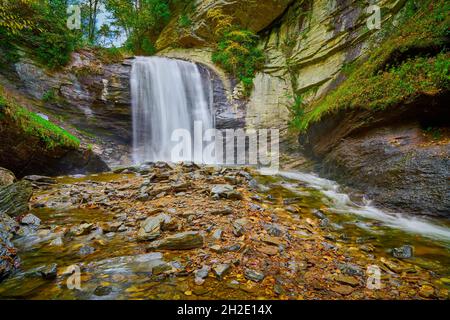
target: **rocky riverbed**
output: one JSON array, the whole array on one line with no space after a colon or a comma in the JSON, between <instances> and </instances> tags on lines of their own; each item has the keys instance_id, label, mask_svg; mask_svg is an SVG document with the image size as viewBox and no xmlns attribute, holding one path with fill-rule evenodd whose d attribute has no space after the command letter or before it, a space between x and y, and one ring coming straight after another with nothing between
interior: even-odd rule
<instances>
[{"instance_id":1,"label":"rocky riverbed","mask_svg":"<svg viewBox=\"0 0 450 320\"><path fill-rule=\"evenodd\" d=\"M17 270L0 284L0 298L55 299L447 299L450 279L449 223L444 221L419 221L429 224L430 233L416 233L412 230L402 230L371 217L356 214L363 207L337 207L330 193L316 187L328 181L308 176L316 185L294 175L263 176L253 169L200 166L193 164L171 165L164 163L150 163L137 167L121 168L106 174L55 178L35 177L26 178L32 185L31 212L14 218L13 242L21 262ZM72 273L80 268L80 288L68 288L77 274ZM377 285L375 269L380 271L380 287L372 288Z\"/></svg>"}]
</instances>

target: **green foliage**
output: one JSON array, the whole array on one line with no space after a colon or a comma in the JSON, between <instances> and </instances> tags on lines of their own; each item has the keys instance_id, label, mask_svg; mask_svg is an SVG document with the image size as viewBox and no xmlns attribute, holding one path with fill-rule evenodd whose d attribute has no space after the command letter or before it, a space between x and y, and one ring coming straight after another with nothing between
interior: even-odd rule
<instances>
[{"instance_id":1,"label":"green foliage","mask_svg":"<svg viewBox=\"0 0 450 320\"><path fill-rule=\"evenodd\" d=\"M153 43L160 33L170 20L172 12L171 7L173 0L146 0L140 1L140 6L135 6L134 1L126 0L105 0L106 9L114 15L114 24L118 27L123 28L127 34L127 41L125 45L129 50L136 54L154 54L155 51Z\"/></svg>"},{"instance_id":2,"label":"green foliage","mask_svg":"<svg viewBox=\"0 0 450 320\"><path fill-rule=\"evenodd\" d=\"M179 17L179 26L183 28L187 28L191 26L192 24L192 20L187 15L183 14Z\"/></svg>"},{"instance_id":3,"label":"green foliage","mask_svg":"<svg viewBox=\"0 0 450 320\"><path fill-rule=\"evenodd\" d=\"M37 137L43 142L48 149L53 149L56 147L61 147L75 149L79 148L80 144L80 140L63 129L49 121L46 120L34 113L17 104L10 98L3 95L0 89L0 111L0 121L12 121L24 134Z\"/></svg>"},{"instance_id":4,"label":"green foliage","mask_svg":"<svg viewBox=\"0 0 450 320\"><path fill-rule=\"evenodd\" d=\"M96 55L104 64L118 63L123 61L125 57L128 53L125 48L119 48L112 46L114 47L107 48L99 47L95 48Z\"/></svg>"},{"instance_id":5,"label":"green foliage","mask_svg":"<svg viewBox=\"0 0 450 320\"><path fill-rule=\"evenodd\" d=\"M144 38L142 41L141 48L142 52L146 55L153 55L156 53L156 49L154 45L148 38Z\"/></svg>"},{"instance_id":6,"label":"green foliage","mask_svg":"<svg viewBox=\"0 0 450 320\"><path fill-rule=\"evenodd\" d=\"M212 56L213 62L221 66L228 72L237 77L242 83L247 94L251 91L254 77L257 71L262 68L265 58L262 50L257 47L258 41L258 36L248 30L233 27L224 32L219 41L217 47Z\"/></svg>"},{"instance_id":7,"label":"green foliage","mask_svg":"<svg viewBox=\"0 0 450 320\"><path fill-rule=\"evenodd\" d=\"M413 7L410 0L407 4L404 14L405 20L382 44L375 48L366 60L357 62L344 66L343 72L347 77L346 81L320 101L308 107L301 121L296 121L296 126L299 131L305 131L311 123L318 121L326 114L353 108L386 109L402 103L410 102L422 95L435 95L450 89L450 55L446 46L450 15L443 16L443 12L449 8L448 2L443 0L421 2L418 8ZM441 48L440 53L436 53L436 48Z\"/></svg>"},{"instance_id":8,"label":"green foliage","mask_svg":"<svg viewBox=\"0 0 450 320\"><path fill-rule=\"evenodd\" d=\"M297 128L301 123L305 114L304 98L300 95L297 95L294 100L294 101L293 105L289 106L289 110L291 114L290 127L293 128Z\"/></svg>"},{"instance_id":9,"label":"green foliage","mask_svg":"<svg viewBox=\"0 0 450 320\"><path fill-rule=\"evenodd\" d=\"M54 89L50 89L50 90L44 93L42 97L42 101L45 102L54 102L56 99L56 94Z\"/></svg>"},{"instance_id":10,"label":"green foliage","mask_svg":"<svg viewBox=\"0 0 450 320\"><path fill-rule=\"evenodd\" d=\"M64 65L69 62L71 54L79 42L79 35L75 32L71 32L66 26L66 1L61 0L49 1L31 1L21 0L17 1L3 0L1 12L3 16L4 21L12 20L11 24L5 23L0 23L0 43L9 43L9 50L3 51L3 55L11 60L16 55L14 46L19 46L28 50L32 54L32 58L50 68L56 68ZM4 45L0 47L3 49Z\"/></svg>"}]
</instances>

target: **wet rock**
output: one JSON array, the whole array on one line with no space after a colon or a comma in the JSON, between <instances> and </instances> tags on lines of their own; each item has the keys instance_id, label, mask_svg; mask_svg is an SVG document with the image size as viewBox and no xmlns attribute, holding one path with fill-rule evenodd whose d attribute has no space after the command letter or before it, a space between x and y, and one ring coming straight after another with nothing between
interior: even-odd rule
<instances>
[{"instance_id":1,"label":"wet rock","mask_svg":"<svg viewBox=\"0 0 450 320\"><path fill-rule=\"evenodd\" d=\"M50 177L37 175L29 175L31 176L26 176L22 179L28 181L35 185L40 186L50 185L55 184L57 183L55 179Z\"/></svg>"},{"instance_id":2,"label":"wet rock","mask_svg":"<svg viewBox=\"0 0 450 320\"><path fill-rule=\"evenodd\" d=\"M258 202L262 202L263 200L261 196L257 195L253 195L252 197L251 195L251 200Z\"/></svg>"},{"instance_id":3,"label":"wet rock","mask_svg":"<svg viewBox=\"0 0 450 320\"><path fill-rule=\"evenodd\" d=\"M244 270L244 275L246 279L256 282L261 282L265 277L265 275L261 272L255 271L257 270L249 269L248 268Z\"/></svg>"},{"instance_id":4,"label":"wet rock","mask_svg":"<svg viewBox=\"0 0 450 320\"><path fill-rule=\"evenodd\" d=\"M409 245L407 245L397 248L393 248L391 252L392 256L399 259L409 259L413 257L413 253L414 249L413 247Z\"/></svg>"},{"instance_id":5,"label":"wet rock","mask_svg":"<svg viewBox=\"0 0 450 320\"><path fill-rule=\"evenodd\" d=\"M163 222L164 218L161 214L156 216L147 218L146 220L141 223L141 227L138 232L137 237L138 241L148 241L153 240L157 238L161 235L161 225Z\"/></svg>"},{"instance_id":6,"label":"wet rock","mask_svg":"<svg viewBox=\"0 0 450 320\"><path fill-rule=\"evenodd\" d=\"M212 238L215 240L220 240L222 236L223 231L222 229L218 229L214 231L212 235Z\"/></svg>"},{"instance_id":7,"label":"wet rock","mask_svg":"<svg viewBox=\"0 0 450 320\"><path fill-rule=\"evenodd\" d=\"M419 295L424 298L430 298L434 297L435 293L435 289L430 285L422 285L419 291Z\"/></svg>"},{"instance_id":8,"label":"wet rock","mask_svg":"<svg viewBox=\"0 0 450 320\"><path fill-rule=\"evenodd\" d=\"M219 209L214 209L210 211L210 214L215 215L229 215L233 213L233 209L227 206L224 207Z\"/></svg>"},{"instance_id":9,"label":"wet rock","mask_svg":"<svg viewBox=\"0 0 450 320\"><path fill-rule=\"evenodd\" d=\"M330 225L330 220L327 218L321 220L319 225L321 229L322 228L328 228Z\"/></svg>"},{"instance_id":10,"label":"wet rock","mask_svg":"<svg viewBox=\"0 0 450 320\"><path fill-rule=\"evenodd\" d=\"M210 247L211 250L217 253L221 253L223 252L223 248L219 245L214 245Z\"/></svg>"},{"instance_id":11,"label":"wet rock","mask_svg":"<svg viewBox=\"0 0 450 320\"><path fill-rule=\"evenodd\" d=\"M63 246L63 241L61 237L58 237L54 239L50 242L50 244L48 245L53 246Z\"/></svg>"},{"instance_id":12,"label":"wet rock","mask_svg":"<svg viewBox=\"0 0 450 320\"><path fill-rule=\"evenodd\" d=\"M353 287L344 285L339 285L331 288L331 290L337 293L345 296L351 294L355 289Z\"/></svg>"},{"instance_id":13,"label":"wet rock","mask_svg":"<svg viewBox=\"0 0 450 320\"><path fill-rule=\"evenodd\" d=\"M267 244L277 246L284 246L286 245L285 242L284 242L277 237L274 237L266 235L261 238L261 241Z\"/></svg>"},{"instance_id":14,"label":"wet rock","mask_svg":"<svg viewBox=\"0 0 450 320\"><path fill-rule=\"evenodd\" d=\"M364 274L364 273L361 267L354 264L348 263L340 263L342 264L338 264L338 268L340 269L342 273L352 276L363 276Z\"/></svg>"},{"instance_id":15,"label":"wet rock","mask_svg":"<svg viewBox=\"0 0 450 320\"><path fill-rule=\"evenodd\" d=\"M233 186L229 185L221 184L223 185L216 185L211 188L210 193L212 197L217 199L224 198L232 200L240 200L243 198L241 194L235 190Z\"/></svg>"},{"instance_id":16,"label":"wet rock","mask_svg":"<svg viewBox=\"0 0 450 320\"><path fill-rule=\"evenodd\" d=\"M236 237L240 237L245 234L246 229L247 228L245 228L248 223L248 220L244 218L242 218L233 222L232 226L233 228L233 233Z\"/></svg>"},{"instance_id":17,"label":"wet rock","mask_svg":"<svg viewBox=\"0 0 450 320\"><path fill-rule=\"evenodd\" d=\"M327 218L325 214L320 210L314 210L313 213L313 215L317 217L318 219L322 220Z\"/></svg>"},{"instance_id":18,"label":"wet rock","mask_svg":"<svg viewBox=\"0 0 450 320\"><path fill-rule=\"evenodd\" d=\"M3 227L0 223L0 282L5 278L11 274L19 265L19 260L16 249L15 249L10 241L9 241L7 233L1 228Z\"/></svg>"},{"instance_id":19,"label":"wet rock","mask_svg":"<svg viewBox=\"0 0 450 320\"><path fill-rule=\"evenodd\" d=\"M105 233L116 232L117 232L120 227L122 226L122 222L110 222L108 223L102 224L101 227Z\"/></svg>"},{"instance_id":20,"label":"wet rock","mask_svg":"<svg viewBox=\"0 0 450 320\"><path fill-rule=\"evenodd\" d=\"M72 234L76 236L81 236L86 235L90 233L93 227L93 224L91 223L84 223L80 225L72 227L69 231Z\"/></svg>"},{"instance_id":21,"label":"wet rock","mask_svg":"<svg viewBox=\"0 0 450 320\"><path fill-rule=\"evenodd\" d=\"M5 187L0 187L0 214L6 214L11 217L15 217L28 212L29 208L28 203L31 197L33 192L31 184L27 181L21 181Z\"/></svg>"},{"instance_id":22,"label":"wet rock","mask_svg":"<svg viewBox=\"0 0 450 320\"><path fill-rule=\"evenodd\" d=\"M155 275L160 275L167 272L172 270L172 265L169 263L163 262L159 264L154 266L152 270L152 274Z\"/></svg>"},{"instance_id":23,"label":"wet rock","mask_svg":"<svg viewBox=\"0 0 450 320\"><path fill-rule=\"evenodd\" d=\"M196 280L194 280L197 285L202 285L205 281L205 280L208 276L211 269L209 266L203 266L202 268L195 271L194 270L195 279Z\"/></svg>"},{"instance_id":24,"label":"wet rock","mask_svg":"<svg viewBox=\"0 0 450 320\"><path fill-rule=\"evenodd\" d=\"M298 208L297 208L293 206L288 206L284 209L288 212L293 213L297 213L299 211Z\"/></svg>"},{"instance_id":25,"label":"wet rock","mask_svg":"<svg viewBox=\"0 0 450 320\"><path fill-rule=\"evenodd\" d=\"M16 179L14 174L10 171L4 168L1 168L0 166L0 187L3 187L8 186L14 183Z\"/></svg>"},{"instance_id":26,"label":"wet rock","mask_svg":"<svg viewBox=\"0 0 450 320\"><path fill-rule=\"evenodd\" d=\"M187 182L179 182L171 185L173 193L174 192L184 192L188 191L191 186L191 184Z\"/></svg>"},{"instance_id":27,"label":"wet rock","mask_svg":"<svg viewBox=\"0 0 450 320\"><path fill-rule=\"evenodd\" d=\"M231 252L236 252L240 251L242 246L239 244L233 244L228 246L227 246L223 248L224 251Z\"/></svg>"},{"instance_id":28,"label":"wet rock","mask_svg":"<svg viewBox=\"0 0 450 320\"><path fill-rule=\"evenodd\" d=\"M182 232L184 233L179 233L165 238L161 240L154 242L150 247L156 249L175 250L188 250L198 248L202 248L204 244L204 239L202 235L198 232Z\"/></svg>"},{"instance_id":29,"label":"wet rock","mask_svg":"<svg viewBox=\"0 0 450 320\"><path fill-rule=\"evenodd\" d=\"M39 218L32 214L26 214L20 221L20 223L25 225L34 226L36 227L40 225L41 221Z\"/></svg>"},{"instance_id":30,"label":"wet rock","mask_svg":"<svg viewBox=\"0 0 450 320\"><path fill-rule=\"evenodd\" d=\"M41 269L38 272L41 277L46 280L52 280L56 279L58 270L58 268L57 264L53 263L53 264L46 266L45 266Z\"/></svg>"},{"instance_id":31,"label":"wet rock","mask_svg":"<svg viewBox=\"0 0 450 320\"><path fill-rule=\"evenodd\" d=\"M355 287L359 285L359 281L357 278L340 274L338 276L337 274L334 278L336 281L346 285L351 285L349 286Z\"/></svg>"},{"instance_id":32,"label":"wet rock","mask_svg":"<svg viewBox=\"0 0 450 320\"><path fill-rule=\"evenodd\" d=\"M259 247L256 249L260 252L270 256L274 256L278 254L279 251L277 247L271 246L261 246L263 247Z\"/></svg>"},{"instance_id":33,"label":"wet rock","mask_svg":"<svg viewBox=\"0 0 450 320\"><path fill-rule=\"evenodd\" d=\"M284 231L282 227L276 224L264 224L263 226L266 231L267 229L267 231L270 235L275 237L279 237L283 235Z\"/></svg>"},{"instance_id":34,"label":"wet rock","mask_svg":"<svg viewBox=\"0 0 450 320\"><path fill-rule=\"evenodd\" d=\"M98 274L106 273L111 274L124 274L131 273L129 274L144 273L153 273L153 268L164 263L162 254L158 252L154 252L152 253L129 256L124 256L112 258L94 262L88 265L88 271L94 272Z\"/></svg>"},{"instance_id":35,"label":"wet rock","mask_svg":"<svg viewBox=\"0 0 450 320\"><path fill-rule=\"evenodd\" d=\"M112 291L112 288L110 287L103 286L99 286L94 290L93 294L100 297L104 296L108 296Z\"/></svg>"},{"instance_id":36,"label":"wet rock","mask_svg":"<svg viewBox=\"0 0 450 320\"><path fill-rule=\"evenodd\" d=\"M80 256L86 256L91 254L95 252L96 251L95 248L91 247L92 246L85 245L80 248L78 252Z\"/></svg>"},{"instance_id":37,"label":"wet rock","mask_svg":"<svg viewBox=\"0 0 450 320\"><path fill-rule=\"evenodd\" d=\"M221 279L231 270L231 265L226 263L222 264L215 265L213 268L213 271L218 278Z\"/></svg>"}]
</instances>

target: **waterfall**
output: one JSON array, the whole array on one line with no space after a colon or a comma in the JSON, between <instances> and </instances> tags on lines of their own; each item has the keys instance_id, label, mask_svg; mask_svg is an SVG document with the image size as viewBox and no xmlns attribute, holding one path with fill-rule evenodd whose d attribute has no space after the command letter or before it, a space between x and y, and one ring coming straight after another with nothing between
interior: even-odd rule
<instances>
[{"instance_id":1,"label":"waterfall","mask_svg":"<svg viewBox=\"0 0 450 320\"><path fill-rule=\"evenodd\" d=\"M133 159L135 163L142 163L146 161L172 161L172 150L177 145L185 143L183 147L192 151L184 160L189 160L199 162L204 162L201 156L201 152L194 152L194 148L203 149L203 142L194 141L194 123L202 122L202 135L206 130L214 128L214 119L212 111L212 90L210 84L204 84L199 68L196 64L184 61L158 57L137 57L132 67L131 78L132 111L133 115ZM192 143L180 141L172 141L172 133L178 129L183 129L190 133L192 138Z\"/></svg>"}]
</instances>

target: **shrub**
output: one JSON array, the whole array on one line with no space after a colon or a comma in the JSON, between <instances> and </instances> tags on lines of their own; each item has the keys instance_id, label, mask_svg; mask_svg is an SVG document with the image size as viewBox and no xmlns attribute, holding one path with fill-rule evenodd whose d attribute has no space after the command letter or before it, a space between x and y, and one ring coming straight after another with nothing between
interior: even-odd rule
<instances>
[{"instance_id":1,"label":"shrub","mask_svg":"<svg viewBox=\"0 0 450 320\"><path fill-rule=\"evenodd\" d=\"M236 28L231 28L229 31L225 31L221 37L215 51L214 51L212 56L213 62L221 66L228 72L237 77L242 82L247 96L250 92L253 85L253 80L257 71L262 68L265 59L262 50L257 47L258 41L258 36L248 30Z\"/></svg>"}]
</instances>

